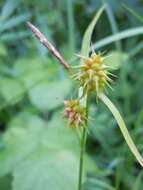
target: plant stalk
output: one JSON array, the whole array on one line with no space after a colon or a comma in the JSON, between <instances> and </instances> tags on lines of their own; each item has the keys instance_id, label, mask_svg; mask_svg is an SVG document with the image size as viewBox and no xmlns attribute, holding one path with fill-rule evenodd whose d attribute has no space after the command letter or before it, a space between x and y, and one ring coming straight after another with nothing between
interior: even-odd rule
<instances>
[{"instance_id":1,"label":"plant stalk","mask_svg":"<svg viewBox=\"0 0 143 190\"><path fill-rule=\"evenodd\" d=\"M85 126L82 133L81 141L80 154L79 172L79 177L78 186L78 190L81 190L83 175L83 167L84 155L86 140L86 131Z\"/></svg>"},{"instance_id":2,"label":"plant stalk","mask_svg":"<svg viewBox=\"0 0 143 190\"><path fill-rule=\"evenodd\" d=\"M88 100L87 102L88 98L87 96L86 98L86 122L84 127L83 127L81 139L80 144L80 156L79 167L79 171L78 186L78 190L81 190L82 189L83 175L84 158L84 156L86 144L87 130L86 130L88 126Z\"/></svg>"}]
</instances>

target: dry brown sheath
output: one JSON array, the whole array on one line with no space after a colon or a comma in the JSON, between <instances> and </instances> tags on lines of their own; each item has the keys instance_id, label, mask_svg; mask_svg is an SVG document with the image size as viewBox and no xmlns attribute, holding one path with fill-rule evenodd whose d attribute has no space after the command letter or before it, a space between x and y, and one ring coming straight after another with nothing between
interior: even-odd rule
<instances>
[{"instance_id":1,"label":"dry brown sheath","mask_svg":"<svg viewBox=\"0 0 143 190\"><path fill-rule=\"evenodd\" d=\"M27 24L28 26L35 36L40 42L42 44L46 47L53 56L57 58L60 63L66 68L64 69L69 69L69 66L58 51L56 49L48 40L39 30L39 29L34 26L34 25L29 22L27 22Z\"/></svg>"}]
</instances>

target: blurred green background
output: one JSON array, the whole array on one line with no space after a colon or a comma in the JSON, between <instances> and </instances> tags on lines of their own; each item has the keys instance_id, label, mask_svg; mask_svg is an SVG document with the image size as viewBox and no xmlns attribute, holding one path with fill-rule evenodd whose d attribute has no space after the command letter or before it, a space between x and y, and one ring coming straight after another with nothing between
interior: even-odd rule
<instances>
[{"instance_id":1,"label":"blurred green background","mask_svg":"<svg viewBox=\"0 0 143 190\"><path fill-rule=\"evenodd\" d=\"M68 62L71 65L79 64L79 61L74 54L80 52L83 34L86 28L99 8L104 4L105 9L96 26L92 38L92 43L97 51L104 51L112 54L108 62L117 69L112 72L118 76L113 85L114 91L109 90L108 95L119 109L125 120L132 137L141 153L143 154L143 105L143 6L143 0L137 0L48 0L0 0L0 190L76 190L77 184L79 157L79 145L76 137L74 131L68 128L66 122L62 119L63 99L72 98L77 94L76 85L53 57L48 52L32 35L25 22L30 21L40 29L57 48ZM143 173L142 169L129 150L115 121L112 116L102 103L96 104L96 100L94 96L91 100L90 115L87 144L85 159L85 176L83 190L143 190Z\"/></svg>"}]
</instances>

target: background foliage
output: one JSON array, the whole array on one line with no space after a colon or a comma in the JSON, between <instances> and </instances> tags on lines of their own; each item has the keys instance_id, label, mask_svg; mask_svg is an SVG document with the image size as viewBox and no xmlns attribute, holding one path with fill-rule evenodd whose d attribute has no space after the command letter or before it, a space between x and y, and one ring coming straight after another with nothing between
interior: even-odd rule
<instances>
[{"instance_id":1,"label":"background foliage","mask_svg":"<svg viewBox=\"0 0 143 190\"><path fill-rule=\"evenodd\" d=\"M111 57L108 58L108 62L115 67L114 73L117 77L113 86L114 91L109 90L108 94L117 106L124 117L129 130L141 153L143 153L143 143L142 139L143 131L143 91L142 87L143 81L143 55L142 51L143 47L143 29L142 25L143 21L143 0L123 0L119 1L115 0L54 0L50 1L42 0L35 0L31 1L25 0L1 0L0 3L0 112L0 190L39 190L43 189L62 190L75 190L77 185L77 180L79 156L79 145L76 137L72 130L68 129L67 125L62 118L63 99L70 98L76 96L75 86L59 64L48 53L46 49L39 44L32 36L26 25L26 21L30 21L40 28L44 33L56 46L68 62L73 65L79 63L74 54L80 51L83 34L86 28L96 12L102 4L106 5L105 10L99 20L93 33L92 42L97 50L104 51L111 53ZM90 112L89 130L85 163L85 177L84 190L142 190L143 186L143 172L126 145L116 123L107 109L100 102L97 106L94 96L91 101Z\"/></svg>"}]
</instances>

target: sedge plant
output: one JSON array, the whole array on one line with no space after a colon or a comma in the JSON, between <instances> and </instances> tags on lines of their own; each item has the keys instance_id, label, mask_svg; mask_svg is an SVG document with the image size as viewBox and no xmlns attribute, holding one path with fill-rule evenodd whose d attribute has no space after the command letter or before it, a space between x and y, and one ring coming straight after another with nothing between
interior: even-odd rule
<instances>
[{"instance_id":1,"label":"sedge plant","mask_svg":"<svg viewBox=\"0 0 143 190\"><path fill-rule=\"evenodd\" d=\"M81 190L83 182L83 176L84 154L86 145L86 141L88 128L88 122L89 118L88 113L88 108L90 103L89 100L89 95L94 93L97 101L101 101L108 107L115 119L128 146L131 151L141 166L143 167L143 159L132 139L130 135L123 119L121 115L116 107L112 102L106 95L106 90L108 87L111 88L112 81L111 76L115 76L111 72L111 68L104 63L106 57L99 53L97 53L93 50L91 50L91 38L93 30L97 22L104 10L104 7L101 7L87 28L84 35L80 54L77 54L81 61L81 64L73 67L68 64L61 55L56 49L40 31L35 26L28 22L28 26L36 37L49 51L59 62L69 74L74 81L77 81L78 85L78 96L76 99L64 100L64 108L63 115L68 121L69 127L76 130L74 132L80 132L80 145L79 166L78 185L76 189Z\"/></svg>"}]
</instances>

